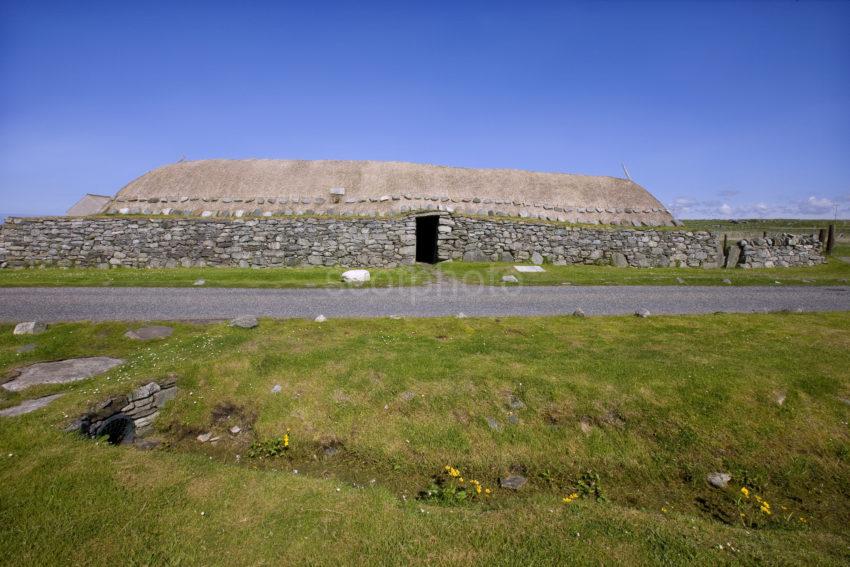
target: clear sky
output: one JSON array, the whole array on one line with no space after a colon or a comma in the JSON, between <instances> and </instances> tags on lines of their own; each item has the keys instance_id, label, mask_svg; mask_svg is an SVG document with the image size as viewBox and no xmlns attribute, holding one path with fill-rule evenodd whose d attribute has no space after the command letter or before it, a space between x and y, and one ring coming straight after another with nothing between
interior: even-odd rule
<instances>
[{"instance_id":1,"label":"clear sky","mask_svg":"<svg viewBox=\"0 0 850 567\"><path fill-rule=\"evenodd\" d=\"M473 167L501 167L622 176L621 161L635 179L682 217L832 217L835 203L841 217L850 217L850 2L679 3L391 2L51 2L2 0L0 14L0 213L61 213L85 192L111 194L147 170L182 159L226 158L377 159Z\"/></svg>"}]
</instances>

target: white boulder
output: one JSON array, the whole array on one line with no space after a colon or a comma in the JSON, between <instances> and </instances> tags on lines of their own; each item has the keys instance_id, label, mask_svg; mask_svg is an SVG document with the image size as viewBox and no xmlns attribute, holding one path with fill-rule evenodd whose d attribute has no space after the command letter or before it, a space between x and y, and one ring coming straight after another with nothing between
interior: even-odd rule
<instances>
[{"instance_id":1,"label":"white boulder","mask_svg":"<svg viewBox=\"0 0 850 567\"><path fill-rule=\"evenodd\" d=\"M347 283L362 283L370 281L371 277L369 271L364 269L355 269L353 270L349 270L343 273L342 276L343 281Z\"/></svg>"},{"instance_id":2,"label":"white boulder","mask_svg":"<svg viewBox=\"0 0 850 567\"><path fill-rule=\"evenodd\" d=\"M23 322L16 325L13 331L13 335L33 335L42 333L47 330L47 325L44 323L36 321L31 321L29 322Z\"/></svg>"}]
</instances>

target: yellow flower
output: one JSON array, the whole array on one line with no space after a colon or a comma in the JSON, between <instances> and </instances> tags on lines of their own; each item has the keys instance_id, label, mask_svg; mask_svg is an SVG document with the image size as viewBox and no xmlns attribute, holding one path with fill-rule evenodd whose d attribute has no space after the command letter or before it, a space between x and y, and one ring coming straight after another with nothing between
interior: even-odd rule
<instances>
[{"instance_id":1,"label":"yellow flower","mask_svg":"<svg viewBox=\"0 0 850 567\"><path fill-rule=\"evenodd\" d=\"M665 513L667 512L667 508L666 507L662 507L661 510L664 514Z\"/></svg>"},{"instance_id":2,"label":"yellow flower","mask_svg":"<svg viewBox=\"0 0 850 567\"><path fill-rule=\"evenodd\" d=\"M288 448L289 446L289 435L287 434L286 433L283 437L283 442L284 448Z\"/></svg>"},{"instance_id":3,"label":"yellow flower","mask_svg":"<svg viewBox=\"0 0 850 567\"><path fill-rule=\"evenodd\" d=\"M490 495L491 493L491 489L487 488L485 490L485 494Z\"/></svg>"},{"instance_id":4,"label":"yellow flower","mask_svg":"<svg viewBox=\"0 0 850 567\"><path fill-rule=\"evenodd\" d=\"M745 487L742 487L740 490L743 495L748 498L749 498L750 491Z\"/></svg>"},{"instance_id":5,"label":"yellow flower","mask_svg":"<svg viewBox=\"0 0 850 567\"><path fill-rule=\"evenodd\" d=\"M446 465L445 469L450 477L455 478L459 477L461 472L457 469L448 465Z\"/></svg>"},{"instance_id":6,"label":"yellow flower","mask_svg":"<svg viewBox=\"0 0 850 567\"><path fill-rule=\"evenodd\" d=\"M464 483L464 478L462 477L460 477L459 480L460 483Z\"/></svg>"}]
</instances>

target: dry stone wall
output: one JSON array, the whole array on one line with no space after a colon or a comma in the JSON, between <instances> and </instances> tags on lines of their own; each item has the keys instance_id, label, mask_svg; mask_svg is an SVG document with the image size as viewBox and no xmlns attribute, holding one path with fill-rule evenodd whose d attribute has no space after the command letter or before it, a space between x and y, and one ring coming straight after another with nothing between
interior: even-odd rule
<instances>
[{"instance_id":1,"label":"dry stone wall","mask_svg":"<svg viewBox=\"0 0 850 567\"><path fill-rule=\"evenodd\" d=\"M758 238L750 240L742 240L737 243L740 251L738 266L745 268L764 268L802 266L812 266L823 263L825 259L821 251L821 244L818 239L810 235L796 235L785 234L774 237Z\"/></svg>"},{"instance_id":2,"label":"dry stone wall","mask_svg":"<svg viewBox=\"0 0 850 567\"><path fill-rule=\"evenodd\" d=\"M416 214L404 217L363 219L355 218L338 219L309 217L254 219L34 218L10 219L0 227L0 267L62 266L111 267L239 266L243 267L320 266L394 267L416 261ZM438 252L440 259L523 262L541 259L556 264L608 264L637 267L661 267L670 266L721 267L731 259L724 255L719 237L713 233L670 230L577 227L546 222L479 218L436 211L430 214L438 215ZM757 267L814 265L824 261L817 239L787 235L777 239L743 240L730 266Z\"/></svg>"},{"instance_id":3,"label":"dry stone wall","mask_svg":"<svg viewBox=\"0 0 850 567\"><path fill-rule=\"evenodd\" d=\"M576 264L597 264L642 267L665 267L669 266L716 267L722 263L722 252L714 235L708 232L607 229L598 229L539 223L488 220L460 217L452 221L451 243L441 244L441 249L451 250L449 257L469 261L496 261L521 262L530 260L535 252L540 254L544 260L557 265Z\"/></svg>"}]
</instances>

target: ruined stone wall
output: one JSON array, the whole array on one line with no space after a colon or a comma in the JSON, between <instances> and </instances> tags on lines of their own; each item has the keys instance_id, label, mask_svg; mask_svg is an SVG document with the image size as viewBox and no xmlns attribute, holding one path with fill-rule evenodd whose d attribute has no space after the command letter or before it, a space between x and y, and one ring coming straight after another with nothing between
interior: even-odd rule
<instances>
[{"instance_id":1,"label":"ruined stone wall","mask_svg":"<svg viewBox=\"0 0 850 567\"><path fill-rule=\"evenodd\" d=\"M132 267L217 266L268 267L309 265L327 266L394 267L415 261L416 226L415 215L405 217L366 219L338 219L309 217L246 219L33 218L11 219L0 227L0 267L55 266ZM445 211L431 213L439 215L438 252L440 259L522 262L536 260L559 264L608 264L638 267L688 266L693 267L718 267L726 262L719 237L713 233L670 230L574 227L562 224L506 219L486 219L454 215ZM740 258L733 258L733 265L756 267L812 265L823 262L818 241L809 237L786 236L780 239L757 239L740 245Z\"/></svg>"},{"instance_id":2,"label":"ruined stone wall","mask_svg":"<svg viewBox=\"0 0 850 567\"><path fill-rule=\"evenodd\" d=\"M778 236L748 240L742 240L737 243L740 249L740 258L738 265L744 268L764 268L802 266L814 266L826 261L822 254L820 241L816 237L809 235L796 235L784 234Z\"/></svg>"}]
</instances>

